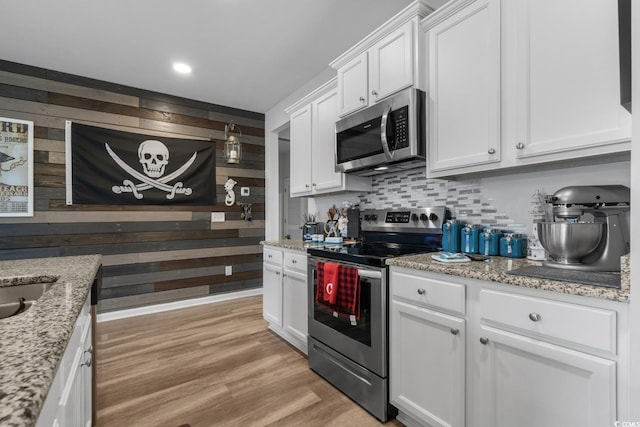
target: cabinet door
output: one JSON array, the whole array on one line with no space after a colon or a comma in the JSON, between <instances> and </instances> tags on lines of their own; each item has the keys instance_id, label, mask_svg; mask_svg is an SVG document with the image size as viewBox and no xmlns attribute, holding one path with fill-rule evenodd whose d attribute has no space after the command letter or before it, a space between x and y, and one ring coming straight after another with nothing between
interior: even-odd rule
<instances>
[{"instance_id":1,"label":"cabinet door","mask_svg":"<svg viewBox=\"0 0 640 427\"><path fill-rule=\"evenodd\" d=\"M276 266L265 263L263 265L263 316L265 320L278 326L282 327L282 267Z\"/></svg>"},{"instance_id":2,"label":"cabinet door","mask_svg":"<svg viewBox=\"0 0 640 427\"><path fill-rule=\"evenodd\" d=\"M92 384L93 380L92 369L92 365L95 361L93 356L94 352L92 345L92 319L90 314L86 320L84 328L82 344L83 352L83 359L81 372L82 376L83 389L82 412L82 422L84 427L92 427Z\"/></svg>"},{"instance_id":3,"label":"cabinet door","mask_svg":"<svg viewBox=\"0 0 640 427\"><path fill-rule=\"evenodd\" d=\"M402 411L423 422L433 426L465 426L465 325L464 320L392 299L391 305L390 324L390 401Z\"/></svg>"},{"instance_id":4,"label":"cabinet door","mask_svg":"<svg viewBox=\"0 0 640 427\"><path fill-rule=\"evenodd\" d=\"M290 122L290 136L291 140L290 147L290 196L310 195L312 190L312 161L311 152L312 136L311 105L302 108L291 115Z\"/></svg>"},{"instance_id":5,"label":"cabinet door","mask_svg":"<svg viewBox=\"0 0 640 427\"><path fill-rule=\"evenodd\" d=\"M368 105L368 52L364 52L346 64L337 71L338 83L338 110L340 117L360 109Z\"/></svg>"},{"instance_id":6,"label":"cabinet door","mask_svg":"<svg viewBox=\"0 0 640 427\"><path fill-rule=\"evenodd\" d=\"M81 346L76 348L74 354L70 371L68 376L65 380L65 385L60 400L58 421L65 426L81 427L84 426L83 418L84 416L84 391L83 362L84 350Z\"/></svg>"},{"instance_id":7,"label":"cabinet door","mask_svg":"<svg viewBox=\"0 0 640 427\"><path fill-rule=\"evenodd\" d=\"M481 341L474 345L477 352L472 356L477 362L480 389L477 397L481 414L474 417L480 426L509 427L538 427L542 426L595 427L613 425L616 418L616 366L615 362L515 334L487 326L480 326Z\"/></svg>"},{"instance_id":8,"label":"cabinet door","mask_svg":"<svg viewBox=\"0 0 640 427\"><path fill-rule=\"evenodd\" d=\"M283 325L284 329L295 337L305 345L307 342L308 320L307 283L307 278L306 274L286 269L283 281Z\"/></svg>"},{"instance_id":9,"label":"cabinet door","mask_svg":"<svg viewBox=\"0 0 640 427\"><path fill-rule=\"evenodd\" d=\"M413 84L414 79L413 72L413 30L414 22L410 21L403 26L386 37L371 48L370 92L371 98L374 102Z\"/></svg>"},{"instance_id":10,"label":"cabinet door","mask_svg":"<svg viewBox=\"0 0 640 427\"><path fill-rule=\"evenodd\" d=\"M337 117L337 91L333 90L318 99L312 103L312 114L313 120L312 125L313 131L312 154L312 160L313 178L312 183L314 192L325 192L335 190L341 190L343 183L343 174L335 171L335 124Z\"/></svg>"},{"instance_id":11,"label":"cabinet door","mask_svg":"<svg viewBox=\"0 0 640 427\"><path fill-rule=\"evenodd\" d=\"M500 162L500 0L478 0L436 24L428 32L430 118L429 171L439 171L462 167Z\"/></svg>"},{"instance_id":12,"label":"cabinet door","mask_svg":"<svg viewBox=\"0 0 640 427\"><path fill-rule=\"evenodd\" d=\"M506 2L508 32L505 40L516 40L510 51L507 66L515 69L516 89L511 98L516 108L506 110L510 121L517 122L516 139L505 143L513 144L519 158L614 144L621 140L629 140L631 133L631 115L620 105L619 80L617 1L613 1L551 0L518 0Z\"/></svg>"}]
</instances>

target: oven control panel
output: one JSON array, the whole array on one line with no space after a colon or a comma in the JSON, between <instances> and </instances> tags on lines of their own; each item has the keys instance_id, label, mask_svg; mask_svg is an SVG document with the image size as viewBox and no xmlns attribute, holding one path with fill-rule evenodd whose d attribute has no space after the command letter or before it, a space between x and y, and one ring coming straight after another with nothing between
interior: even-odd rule
<instances>
[{"instance_id":1,"label":"oven control panel","mask_svg":"<svg viewBox=\"0 0 640 427\"><path fill-rule=\"evenodd\" d=\"M362 231L417 232L441 232L442 226L447 217L447 210L443 205L438 207L403 209L374 209L361 211L360 215Z\"/></svg>"}]
</instances>

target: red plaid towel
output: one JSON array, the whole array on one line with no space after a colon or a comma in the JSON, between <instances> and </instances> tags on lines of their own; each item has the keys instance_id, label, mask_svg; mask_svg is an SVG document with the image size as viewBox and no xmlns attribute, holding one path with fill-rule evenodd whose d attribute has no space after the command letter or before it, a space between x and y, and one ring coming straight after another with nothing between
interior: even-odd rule
<instances>
[{"instance_id":1,"label":"red plaid towel","mask_svg":"<svg viewBox=\"0 0 640 427\"><path fill-rule=\"evenodd\" d=\"M339 314L347 316L354 315L357 321L360 317L360 281L357 268L340 265L338 267L337 292L335 305L324 300L325 292L322 285L325 281L325 263L320 261L316 265L317 276L316 293L315 299L318 304L322 305Z\"/></svg>"}]
</instances>

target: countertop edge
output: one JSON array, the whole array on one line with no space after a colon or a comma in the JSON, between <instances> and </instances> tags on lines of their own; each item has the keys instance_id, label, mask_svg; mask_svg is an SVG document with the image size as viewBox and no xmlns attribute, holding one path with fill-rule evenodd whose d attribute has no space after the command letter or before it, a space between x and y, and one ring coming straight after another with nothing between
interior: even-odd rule
<instances>
[{"instance_id":1,"label":"countertop edge","mask_svg":"<svg viewBox=\"0 0 640 427\"><path fill-rule=\"evenodd\" d=\"M84 304L90 293L93 280L102 262L102 255L77 256L5 261L0 261L0 269L2 276L58 276L58 280L37 302L24 313L19 316L0 320L0 382L2 386L0 393L0 424L4 427L30 427L35 425L58 370L78 317Z\"/></svg>"}]
</instances>

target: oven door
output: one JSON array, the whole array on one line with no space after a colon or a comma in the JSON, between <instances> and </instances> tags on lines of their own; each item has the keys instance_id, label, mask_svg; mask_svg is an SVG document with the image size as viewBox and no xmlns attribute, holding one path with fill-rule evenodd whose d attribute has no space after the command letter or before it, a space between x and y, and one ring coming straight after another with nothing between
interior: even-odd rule
<instances>
[{"instance_id":1,"label":"oven door","mask_svg":"<svg viewBox=\"0 0 640 427\"><path fill-rule=\"evenodd\" d=\"M309 316L308 332L310 336L339 353L383 378L387 377L387 269L383 268L366 266L340 261L340 264L358 268L361 289L360 304L360 318L355 325L347 318L343 316L336 317L327 307L316 303L317 282L316 261L335 262L339 261L309 256L308 258Z\"/></svg>"}]
</instances>

